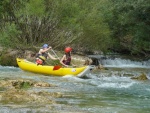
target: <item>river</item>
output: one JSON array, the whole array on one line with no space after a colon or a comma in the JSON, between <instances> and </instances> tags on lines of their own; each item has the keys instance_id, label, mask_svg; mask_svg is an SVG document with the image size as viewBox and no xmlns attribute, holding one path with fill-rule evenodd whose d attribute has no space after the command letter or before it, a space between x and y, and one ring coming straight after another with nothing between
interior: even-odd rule
<instances>
[{"instance_id":1,"label":"river","mask_svg":"<svg viewBox=\"0 0 150 113\"><path fill-rule=\"evenodd\" d=\"M28 106L19 105L14 103L6 104L0 102L0 113L149 113L150 111L150 60L146 61L136 62L138 61L133 61L126 59L108 59L102 61L103 65L108 70L97 70L92 72L87 75L87 78L79 78L71 76L58 77L54 76L46 76L23 71L16 67L0 66L0 78L17 78L30 79L38 81L44 81L50 83L55 84L59 87L39 89L34 88L29 90L56 92L60 92L64 94L63 98L58 98L55 100L57 104L38 106L39 105L30 106L30 102ZM139 81L130 78L133 76L137 76L143 73L146 74L149 79L144 81ZM51 110L48 108L51 107Z\"/></svg>"}]
</instances>

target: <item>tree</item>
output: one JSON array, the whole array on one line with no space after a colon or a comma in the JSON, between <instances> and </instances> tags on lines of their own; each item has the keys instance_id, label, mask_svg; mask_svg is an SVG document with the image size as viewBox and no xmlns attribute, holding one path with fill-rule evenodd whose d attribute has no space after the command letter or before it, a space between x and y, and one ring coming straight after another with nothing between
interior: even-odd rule
<instances>
[{"instance_id":1,"label":"tree","mask_svg":"<svg viewBox=\"0 0 150 113\"><path fill-rule=\"evenodd\" d=\"M111 30L113 35L111 35L115 38L116 44L114 44L118 46L114 46L114 49L121 52L127 52L133 54L142 54L146 55L146 51L149 52L150 50L150 39L148 35L150 31L150 22L149 17L150 19L150 14L148 13L150 8L150 1L148 0L132 0L128 1L124 0L110 0L111 5L109 5L110 8L108 17L107 21ZM142 46L143 45L145 46Z\"/></svg>"}]
</instances>

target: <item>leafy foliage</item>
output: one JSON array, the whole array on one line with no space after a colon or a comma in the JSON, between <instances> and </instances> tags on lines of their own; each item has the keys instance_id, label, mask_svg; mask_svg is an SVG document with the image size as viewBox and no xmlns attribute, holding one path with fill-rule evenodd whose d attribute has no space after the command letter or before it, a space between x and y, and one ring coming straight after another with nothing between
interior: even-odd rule
<instances>
[{"instance_id":1,"label":"leafy foliage","mask_svg":"<svg viewBox=\"0 0 150 113\"><path fill-rule=\"evenodd\" d=\"M1 46L18 48L22 45L27 46L38 46L43 43L47 43L56 48L63 50L64 46L72 45L77 50L80 48L84 48L84 50L100 50L106 52L110 50L130 54L139 54L147 56L150 52L150 40L149 36L150 28L150 0L129 0L131 1L123 0L0 0L0 21L1 19L0 28L0 42Z\"/></svg>"},{"instance_id":2,"label":"leafy foliage","mask_svg":"<svg viewBox=\"0 0 150 113\"><path fill-rule=\"evenodd\" d=\"M17 45L18 44L19 44L21 40L19 42L19 38L18 38L21 33L22 32L17 29L15 24L14 23L10 24L11 23L6 23L5 29L4 27L2 30L0 36L0 42L2 46L7 47L16 47ZM15 43L16 45L13 44ZM12 43L13 41L14 43Z\"/></svg>"},{"instance_id":3,"label":"leafy foliage","mask_svg":"<svg viewBox=\"0 0 150 113\"><path fill-rule=\"evenodd\" d=\"M120 51L128 51L132 54L142 54L146 56L146 52L150 52L150 40L149 36L150 28L150 22L149 17L150 19L150 13L148 13L150 10L150 1L146 0L132 0L128 1L122 0L115 0L112 2L112 6L113 6L110 11L110 12L114 13L110 16L109 15L107 22L108 22L111 29L112 32L113 30L113 36L116 40L117 41L115 49L119 50L120 46L121 47ZM109 0L111 1L113 0Z\"/></svg>"}]
</instances>

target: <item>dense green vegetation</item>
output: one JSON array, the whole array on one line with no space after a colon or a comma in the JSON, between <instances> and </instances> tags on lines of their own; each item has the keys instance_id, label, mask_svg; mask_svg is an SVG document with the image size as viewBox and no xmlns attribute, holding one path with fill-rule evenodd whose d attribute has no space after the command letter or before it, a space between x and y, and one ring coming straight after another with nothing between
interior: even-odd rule
<instances>
[{"instance_id":1,"label":"dense green vegetation","mask_svg":"<svg viewBox=\"0 0 150 113\"><path fill-rule=\"evenodd\" d=\"M65 46L69 45L73 46L77 50L100 50L104 52L117 52L129 54L134 55L141 55L148 56L150 53L150 0L0 0L0 45L6 47L16 48L20 49L26 47L40 46L44 43L48 43L56 49L62 50Z\"/></svg>"}]
</instances>

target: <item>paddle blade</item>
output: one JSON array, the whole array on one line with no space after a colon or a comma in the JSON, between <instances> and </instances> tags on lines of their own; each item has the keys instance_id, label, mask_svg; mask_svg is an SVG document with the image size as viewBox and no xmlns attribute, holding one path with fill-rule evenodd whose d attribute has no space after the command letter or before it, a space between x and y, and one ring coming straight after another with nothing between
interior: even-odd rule
<instances>
[{"instance_id":1,"label":"paddle blade","mask_svg":"<svg viewBox=\"0 0 150 113\"><path fill-rule=\"evenodd\" d=\"M53 70L57 70L61 68L61 66L59 65L55 65L57 66L54 66Z\"/></svg>"}]
</instances>

